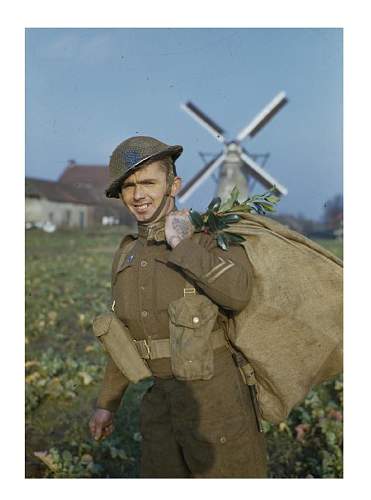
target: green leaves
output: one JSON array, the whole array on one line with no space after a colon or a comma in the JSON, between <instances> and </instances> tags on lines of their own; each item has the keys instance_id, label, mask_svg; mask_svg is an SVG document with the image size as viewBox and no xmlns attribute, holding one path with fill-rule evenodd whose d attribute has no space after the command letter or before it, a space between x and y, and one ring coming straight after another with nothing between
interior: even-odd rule
<instances>
[{"instance_id":1,"label":"green leaves","mask_svg":"<svg viewBox=\"0 0 371 500\"><path fill-rule=\"evenodd\" d=\"M208 211L214 211L214 212L218 211L221 203L221 198L219 197L215 197L217 198L213 198L208 207Z\"/></svg>"},{"instance_id":2,"label":"green leaves","mask_svg":"<svg viewBox=\"0 0 371 500\"><path fill-rule=\"evenodd\" d=\"M221 233L217 235L217 240L218 246L224 250L227 250L229 247L229 242L226 236L226 235Z\"/></svg>"},{"instance_id":3,"label":"green leaves","mask_svg":"<svg viewBox=\"0 0 371 500\"><path fill-rule=\"evenodd\" d=\"M204 224L203 219L199 212L195 211L192 208L189 213L189 216L196 230L200 230L203 228Z\"/></svg>"},{"instance_id":4,"label":"green leaves","mask_svg":"<svg viewBox=\"0 0 371 500\"><path fill-rule=\"evenodd\" d=\"M240 193L236 185L232 190L228 199L222 204L220 197L214 197L209 204L206 212L202 214L196 211L190 210L190 218L194 226L196 231L203 231L209 233L216 233L216 238L218 246L224 250L227 250L231 244L239 244L246 239L238 234L228 232L229 226L240 221L241 217L238 212L244 212L249 213L254 212L260 215L265 215L266 212L275 212L275 205L280 199L272 193L277 190L274 185L269 191L261 195L255 195L240 203L238 200Z\"/></svg>"},{"instance_id":5,"label":"green leaves","mask_svg":"<svg viewBox=\"0 0 371 500\"><path fill-rule=\"evenodd\" d=\"M226 225L231 224L240 221L241 218L242 217L237 214L229 214L222 216L221 219Z\"/></svg>"},{"instance_id":6,"label":"green leaves","mask_svg":"<svg viewBox=\"0 0 371 500\"><path fill-rule=\"evenodd\" d=\"M280 200L280 198L274 195L270 195L265 197L266 201L268 201L270 203L275 204L279 202Z\"/></svg>"},{"instance_id":7,"label":"green leaves","mask_svg":"<svg viewBox=\"0 0 371 500\"><path fill-rule=\"evenodd\" d=\"M229 242L233 244L233 243L238 244L244 241L245 241L245 237L242 236L238 234L226 232L223 234L228 238Z\"/></svg>"},{"instance_id":8,"label":"green leaves","mask_svg":"<svg viewBox=\"0 0 371 500\"><path fill-rule=\"evenodd\" d=\"M218 226L218 222L217 218L215 214L211 212L208 216L207 220L208 230L209 228L210 232L214 232L218 231L219 227Z\"/></svg>"},{"instance_id":9,"label":"green leaves","mask_svg":"<svg viewBox=\"0 0 371 500\"><path fill-rule=\"evenodd\" d=\"M243 236L236 234L225 232L220 232L217 236L217 242L218 246L224 250L227 250L231 244L239 244L246 240Z\"/></svg>"},{"instance_id":10,"label":"green leaves","mask_svg":"<svg viewBox=\"0 0 371 500\"><path fill-rule=\"evenodd\" d=\"M235 207L238 203L238 198L240 194L239 190L235 185L232 191L229 198L220 206L219 210L220 212L224 212L230 210L234 205Z\"/></svg>"},{"instance_id":11,"label":"green leaves","mask_svg":"<svg viewBox=\"0 0 371 500\"><path fill-rule=\"evenodd\" d=\"M266 212L275 212L275 205L281 199L273 194L272 193L277 189L274 185L270 190L265 193L261 195L255 195L251 197L246 199L241 205L246 210L246 208L248 212L255 212L261 215L265 215Z\"/></svg>"}]
</instances>

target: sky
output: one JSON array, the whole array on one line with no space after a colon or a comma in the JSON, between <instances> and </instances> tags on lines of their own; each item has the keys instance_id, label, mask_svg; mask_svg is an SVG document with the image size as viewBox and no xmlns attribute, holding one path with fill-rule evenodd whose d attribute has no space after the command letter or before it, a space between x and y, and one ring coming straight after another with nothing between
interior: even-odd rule
<instances>
[{"instance_id":1,"label":"sky","mask_svg":"<svg viewBox=\"0 0 371 500\"><path fill-rule=\"evenodd\" d=\"M343 96L342 73L342 30L337 28L103 28L99 29L87 28L29 28L26 32L26 176L57 180L71 158L81 164L108 164L110 154L122 140L135 135L149 135L169 144L182 144L184 152L177 162L177 170L186 183L203 165L200 153L217 155L224 146L180 108L180 104L190 100L226 131L228 140L232 140L279 91L285 91L290 102L255 136L242 144L250 154L270 153L265 169L288 189L288 195L280 201L278 212L321 219L325 202L343 190L342 143ZM215 180L211 176L186 202L186 206L203 210L216 191ZM266 188L257 185L254 192L264 192Z\"/></svg>"}]
</instances>

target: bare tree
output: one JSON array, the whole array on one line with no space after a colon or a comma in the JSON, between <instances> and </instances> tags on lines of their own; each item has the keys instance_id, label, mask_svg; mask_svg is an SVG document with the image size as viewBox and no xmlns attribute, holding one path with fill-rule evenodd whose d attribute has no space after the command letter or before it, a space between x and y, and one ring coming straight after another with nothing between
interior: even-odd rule
<instances>
[{"instance_id":1,"label":"bare tree","mask_svg":"<svg viewBox=\"0 0 371 500\"><path fill-rule=\"evenodd\" d=\"M324 204L324 209L323 220L327 228L334 230L340 227L342 223L343 217L343 194L338 194L329 200Z\"/></svg>"}]
</instances>

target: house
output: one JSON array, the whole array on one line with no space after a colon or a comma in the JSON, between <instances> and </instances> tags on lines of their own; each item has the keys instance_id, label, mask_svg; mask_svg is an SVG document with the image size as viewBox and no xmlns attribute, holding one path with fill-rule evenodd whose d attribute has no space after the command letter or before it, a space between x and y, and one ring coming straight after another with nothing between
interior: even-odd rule
<instances>
[{"instance_id":1,"label":"house","mask_svg":"<svg viewBox=\"0 0 371 500\"><path fill-rule=\"evenodd\" d=\"M77 165L74 161L70 161L68 165L57 181L48 180L26 177L26 223L44 223L49 222L59 227L77 227L84 228L89 226L113 223L133 225L133 218L119 200L106 198L105 193L109 180L107 167L103 165Z\"/></svg>"}]
</instances>

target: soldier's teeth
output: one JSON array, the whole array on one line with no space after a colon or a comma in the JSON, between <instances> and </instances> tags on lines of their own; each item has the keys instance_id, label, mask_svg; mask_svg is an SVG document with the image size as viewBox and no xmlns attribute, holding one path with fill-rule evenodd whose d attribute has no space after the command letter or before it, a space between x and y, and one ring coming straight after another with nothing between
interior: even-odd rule
<instances>
[{"instance_id":1,"label":"soldier's teeth","mask_svg":"<svg viewBox=\"0 0 371 500\"><path fill-rule=\"evenodd\" d=\"M137 205L136 208L140 210L143 209L143 210L148 208L149 204L145 204L141 205Z\"/></svg>"}]
</instances>

